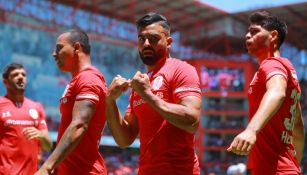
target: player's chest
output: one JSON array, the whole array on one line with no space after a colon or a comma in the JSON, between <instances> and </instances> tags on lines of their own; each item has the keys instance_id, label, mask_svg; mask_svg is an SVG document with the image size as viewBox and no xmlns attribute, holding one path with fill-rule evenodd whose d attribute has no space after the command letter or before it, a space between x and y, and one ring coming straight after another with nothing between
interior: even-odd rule
<instances>
[{"instance_id":1,"label":"player's chest","mask_svg":"<svg viewBox=\"0 0 307 175\"><path fill-rule=\"evenodd\" d=\"M156 96L162 99L167 102L171 102L173 101L172 86L171 82L168 79L165 74L157 74L157 75L150 77L150 88L152 93ZM137 112L137 110L141 110L143 111L145 107L145 109L150 108L146 101L141 98L135 91L133 91L132 98L132 106Z\"/></svg>"},{"instance_id":2,"label":"player's chest","mask_svg":"<svg viewBox=\"0 0 307 175\"><path fill-rule=\"evenodd\" d=\"M266 91L266 85L264 81L263 82L264 77L261 77L261 76L259 72L256 72L252 80L249 85L248 90L248 94L249 98L252 98L254 96L258 96Z\"/></svg>"},{"instance_id":3,"label":"player's chest","mask_svg":"<svg viewBox=\"0 0 307 175\"><path fill-rule=\"evenodd\" d=\"M67 85L63 93L61 98L60 99L60 111L63 112L66 110L71 111L71 110L73 107L75 101L76 95L75 91L74 90L74 85L72 84L68 84L70 85Z\"/></svg>"},{"instance_id":4,"label":"player's chest","mask_svg":"<svg viewBox=\"0 0 307 175\"><path fill-rule=\"evenodd\" d=\"M14 107L0 107L0 122L1 126L6 128L20 126L28 127L29 126L38 126L39 122L39 112L37 108L33 107L29 107L27 106L19 108L12 106Z\"/></svg>"}]
</instances>

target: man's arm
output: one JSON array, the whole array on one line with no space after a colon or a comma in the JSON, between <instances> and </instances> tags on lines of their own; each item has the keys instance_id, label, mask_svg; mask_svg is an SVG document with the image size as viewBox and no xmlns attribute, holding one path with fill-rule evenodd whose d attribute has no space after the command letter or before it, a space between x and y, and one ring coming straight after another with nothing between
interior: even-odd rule
<instances>
[{"instance_id":1,"label":"man's arm","mask_svg":"<svg viewBox=\"0 0 307 175\"><path fill-rule=\"evenodd\" d=\"M177 127L186 131L193 134L197 131L198 127L201 108L201 100L199 97L193 96L187 96L182 98L178 104L174 104L166 102L160 98L155 95L150 91L147 95L144 95L143 99L152 107L164 118L170 123Z\"/></svg>"},{"instance_id":2,"label":"man's arm","mask_svg":"<svg viewBox=\"0 0 307 175\"><path fill-rule=\"evenodd\" d=\"M249 123L246 129L234 138L234 139L227 151L231 151L236 154L243 155L247 155L256 141L256 135L279 109L286 95L287 82L283 76L279 75L275 75L267 81L266 86L266 92L263 97L257 111Z\"/></svg>"},{"instance_id":3,"label":"man's arm","mask_svg":"<svg viewBox=\"0 0 307 175\"><path fill-rule=\"evenodd\" d=\"M142 74L138 71L131 82L131 87L152 107L164 118L173 125L190 133L194 133L197 130L201 111L201 98L194 96L187 96L182 98L178 103L179 104L174 104L166 102L151 92L149 78L146 74Z\"/></svg>"},{"instance_id":4,"label":"man's arm","mask_svg":"<svg viewBox=\"0 0 307 175\"><path fill-rule=\"evenodd\" d=\"M116 76L113 80L111 84L108 89L106 97L106 118L108 125L115 140L117 144L121 147L125 147L129 145L134 141L138 134L139 130L138 122L136 116L132 113L127 113L123 119L122 116L116 104L116 99L120 96L122 92L126 90L128 87L129 81L124 78L120 76Z\"/></svg>"},{"instance_id":5,"label":"man's arm","mask_svg":"<svg viewBox=\"0 0 307 175\"><path fill-rule=\"evenodd\" d=\"M52 147L52 141L50 137L47 129L40 130L34 127L26 127L28 128L24 128L23 133L26 138L26 139L30 140L36 138L34 139L39 139L41 144L44 151L50 151Z\"/></svg>"},{"instance_id":6,"label":"man's arm","mask_svg":"<svg viewBox=\"0 0 307 175\"><path fill-rule=\"evenodd\" d=\"M53 172L60 162L64 160L70 152L74 149L88 129L89 123L96 109L96 106L91 102L87 100L83 100L81 101L76 101L73 108L72 114L73 118L70 124L64 133L58 144L53 152L43 165L39 171L35 174L48 174L53 173Z\"/></svg>"},{"instance_id":7,"label":"man's arm","mask_svg":"<svg viewBox=\"0 0 307 175\"><path fill-rule=\"evenodd\" d=\"M138 134L139 130L138 122L136 116L132 113L127 113L123 119L118 109L115 101L110 101L106 103L106 108L109 110L106 110L106 117L108 125L115 140L118 145L122 148L131 145L136 138Z\"/></svg>"},{"instance_id":8,"label":"man's arm","mask_svg":"<svg viewBox=\"0 0 307 175\"><path fill-rule=\"evenodd\" d=\"M296 156L299 163L300 163L303 155L304 146L305 134L303 118L301 113L301 109L299 105L298 104L298 108L296 114L294 126L293 133L293 142L296 152Z\"/></svg>"}]
</instances>

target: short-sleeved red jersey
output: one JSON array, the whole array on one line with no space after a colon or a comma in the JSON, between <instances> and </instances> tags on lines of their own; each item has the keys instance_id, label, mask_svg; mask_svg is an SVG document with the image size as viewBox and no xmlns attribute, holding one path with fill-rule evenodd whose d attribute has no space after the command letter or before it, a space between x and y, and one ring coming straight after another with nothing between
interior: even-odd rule
<instances>
[{"instance_id":1,"label":"short-sleeved red jersey","mask_svg":"<svg viewBox=\"0 0 307 175\"><path fill-rule=\"evenodd\" d=\"M83 70L76 75L72 78L63 95L60 101L61 122L59 127L57 143L59 142L63 134L71 122L72 120L72 112L75 101L84 100L89 100L96 105L96 110L91 119L89 124L88 131L84 135L78 144L73 150L66 158L63 162L60 163L57 169L57 173L60 175L81 175L96 174L103 175L107 173L104 161L98 150L100 138L102 134L105 123L105 105L106 85L105 80L103 76L98 69L92 66Z\"/></svg>"},{"instance_id":2,"label":"short-sleeved red jersey","mask_svg":"<svg viewBox=\"0 0 307 175\"><path fill-rule=\"evenodd\" d=\"M24 98L24 100L20 107L16 106L15 102L6 97L0 97L0 174L9 175L26 175L33 174L37 171L38 167L38 156L40 147L40 143L38 139L27 140L22 132L24 128L29 127L34 127L40 130L44 130L47 129L45 118L45 113L41 104L30 100L31 99Z\"/></svg>"},{"instance_id":3,"label":"short-sleeved red jersey","mask_svg":"<svg viewBox=\"0 0 307 175\"><path fill-rule=\"evenodd\" d=\"M293 130L296 110L298 106L301 92L295 69L288 59L284 58L268 58L262 62L251 83L250 84L248 93L249 103L249 116L251 119L256 112L266 91L266 82L275 75L281 75L285 78L287 82L286 97L279 109L275 114L258 134L256 143L249 154L248 166L252 171L253 174L259 175L266 174L266 175L277 174L283 175L290 174L299 174L300 168L297 160L295 157L295 152L293 144Z\"/></svg>"},{"instance_id":4,"label":"short-sleeved red jersey","mask_svg":"<svg viewBox=\"0 0 307 175\"><path fill-rule=\"evenodd\" d=\"M197 157L194 151L194 135L176 127L168 122L161 116L134 91L133 90L130 100L130 104L128 107L126 112L132 112L137 116L140 130L140 151L139 174L142 175L167 175L173 174L180 175L194 175L199 174L199 165ZM186 96L196 96L201 98L201 94L199 78L194 67L184 62L177 59L169 58L162 67L148 73L149 77L150 77L151 89L154 94L169 103L176 103L180 101L180 99Z\"/></svg>"}]
</instances>

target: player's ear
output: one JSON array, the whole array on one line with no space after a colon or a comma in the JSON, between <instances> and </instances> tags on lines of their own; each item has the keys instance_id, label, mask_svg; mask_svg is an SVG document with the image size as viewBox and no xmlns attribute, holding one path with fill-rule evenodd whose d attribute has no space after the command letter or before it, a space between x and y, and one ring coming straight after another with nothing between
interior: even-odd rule
<instances>
[{"instance_id":1,"label":"player's ear","mask_svg":"<svg viewBox=\"0 0 307 175\"><path fill-rule=\"evenodd\" d=\"M82 48L80 42L75 42L73 46L74 48L75 53L77 53L82 52Z\"/></svg>"},{"instance_id":2,"label":"player's ear","mask_svg":"<svg viewBox=\"0 0 307 175\"><path fill-rule=\"evenodd\" d=\"M167 40L167 48L171 48L171 45L173 41L172 37L168 37Z\"/></svg>"},{"instance_id":3,"label":"player's ear","mask_svg":"<svg viewBox=\"0 0 307 175\"><path fill-rule=\"evenodd\" d=\"M274 30L270 32L271 34L271 42L273 42L277 44L279 42L278 39L278 31L276 30Z\"/></svg>"},{"instance_id":4,"label":"player's ear","mask_svg":"<svg viewBox=\"0 0 307 175\"><path fill-rule=\"evenodd\" d=\"M8 80L4 78L3 80L3 84L7 87L8 83Z\"/></svg>"}]
</instances>

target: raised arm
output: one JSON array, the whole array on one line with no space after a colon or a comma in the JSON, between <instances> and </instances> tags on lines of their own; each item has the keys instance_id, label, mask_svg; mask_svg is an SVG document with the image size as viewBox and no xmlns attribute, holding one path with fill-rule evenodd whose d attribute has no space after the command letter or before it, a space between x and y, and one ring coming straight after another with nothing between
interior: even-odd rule
<instances>
[{"instance_id":1,"label":"raised arm","mask_svg":"<svg viewBox=\"0 0 307 175\"><path fill-rule=\"evenodd\" d=\"M163 117L169 122L175 126L186 131L190 133L194 133L198 127L201 109L201 98L194 96L188 96L181 98L177 104L169 103L165 101L159 97L153 94L150 88L149 78L147 74L141 74L141 72L137 72L131 82L131 87L152 107Z\"/></svg>"},{"instance_id":2,"label":"raised arm","mask_svg":"<svg viewBox=\"0 0 307 175\"><path fill-rule=\"evenodd\" d=\"M67 129L65 131L57 146L53 152L43 165L39 171L35 174L42 174L44 175L53 173L55 169L61 161L63 161L70 152L74 149L88 129L89 123L96 109L96 106L91 102L87 100L82 100L80 101L76 101L73 108L72 115L73 117L71 122Z\"/></svg>"},{"instance_id":3,"label":"raised arm","mask_svg":"<svg viewBox=\"0 0 307 175\"><path fill-rule=\"evenodd\" d=\"M256 136L271 118L279 109L283 101L286 96L287 83L284 77L280 75L275 75L267 81L266 86L266 92L263 97L257 111L249 123L246 129L234 138L234 139L227 151L231 151L236 154L243 155L247 155L256 141Z\"/></svg>"},{"instance_id":4,"label":"raised arm","mask_svg":"<svg viewBox=\"0 0 307 175\"><path fill-rule=\"evenodd\" d=\"M116 104L116 99L120 96L123 91L127 90L129 83L129 81L124 78L120 76L116 76L113 80L111 84L108 89L106 97L106 117L109 129L110 129L113 136L117 144L121 147L125 147L130 145L134 141L137 136L139 132L139 128L137 118L132 112L126 113L125 117L123 118Z\"/></svg>"}]
</instances>

